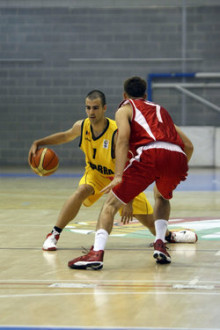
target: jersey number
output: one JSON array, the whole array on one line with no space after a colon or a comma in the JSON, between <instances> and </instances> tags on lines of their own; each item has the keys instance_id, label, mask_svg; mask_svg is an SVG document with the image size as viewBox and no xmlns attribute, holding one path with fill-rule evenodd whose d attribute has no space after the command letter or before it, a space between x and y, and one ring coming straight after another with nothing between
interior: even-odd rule
<instances>
[{"instance_id":1,"label":"jersey number","mask_svg":"<svg viewBox=\"0 0 220 330\"><path fill-rule=\"evenodd\" d=\"M93 148L93 159L95 159L97 149L95 148Z\"/></svg>"}]
</instances>

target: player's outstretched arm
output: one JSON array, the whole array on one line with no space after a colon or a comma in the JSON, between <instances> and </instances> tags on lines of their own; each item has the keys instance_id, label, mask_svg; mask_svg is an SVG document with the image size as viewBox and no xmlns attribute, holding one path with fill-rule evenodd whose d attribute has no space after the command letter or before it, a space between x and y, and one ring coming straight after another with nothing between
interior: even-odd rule
<instances>
[{"instance_id":1,"label":"player's outstretched arm","mask_svg":"<svg viewBox=\"0 0 220 330\"><path fill-rule=\"evenodd\" d=\"M115 177L122 177L125 166L127 159L129 147L129 140L131 131L130 124L130 118L132 114L132 111L130 105L125 105L118 109L115 116L118 129L117 139L116 146L116 158L115 173Z\"/></svg>"},{"instance_id":2,"label":"player's outstretched arm","mask_svg":"<svg viewBox=\"0 0 220 330\"><path fill-rule=\"evenodd\" d=\"M116 121L118 129L117 137L115 154L116 158L115 171L114 179L111 182L111 183L101 190L101 193L109 193L112 188L113 188L121 182L125 165L127 161L127 157L129 148L130 128L130 123L129 121L132 114L132 111L129 105L127 105L118 109L116 113Z\"/></svg>"},{"instance_id":3,"label":"player's outstretched arm","mask_svg":"<svg viewBox=\"0 0 220 330\"><path fill-rule=\"evenodd\" d=\"M71 141L81 135L81 128L82 120L80 120L75 123L71 128L65 131L52 134L43 138L34 141L31 146L29 151L28 158L29 165L30 163L31 156L35 154L38 148L39 147L45 145L57 145L66 143Z\"/></svg>"},{"instance_id":4,"label":"player's outstretched arm","mask_svg":"<svg viewBox=\"0 0 220 330\"><path fill-rule=\"evenodd\" d=\"M100 192L103 193L107 194L108 193L117 185L120 183L121 183L122 179L122 177L117 177L115 176L113 180L112 180L110 184L103 188Z\"/></svg>"}]
</instances>

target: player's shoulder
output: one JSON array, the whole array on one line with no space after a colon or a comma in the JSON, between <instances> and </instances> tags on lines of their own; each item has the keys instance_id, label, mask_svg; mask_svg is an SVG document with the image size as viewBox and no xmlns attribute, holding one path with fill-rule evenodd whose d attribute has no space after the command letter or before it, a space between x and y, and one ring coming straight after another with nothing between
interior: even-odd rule
<instances>
[{"instance_id":1,"label":"player's shoulder","mask_svg":"<svg viewBox=\"0 0 220 330\"><path fill-rule=\"evenodd\" d=\"M133 113L132 107L131 104L126 102L127 103L122 104L118 109L116 113L116 120L118 124L119 119L122 123L125 120L131 120Z\"/></svg>"},{"instance_id":2,"label":"player's shoulder","mask_svg":"<svg viewBox=\"0 0 220 330\"><path fill-rule=\"evenodd\" d=\"M115 123L116 125L116 121L115 120L108 117L105 118L109 121L109 123L114 125Z\"/></svg>"},{"instance_id":3,"label":"player's shoulder","mask_svg":"<svg viewBox=\"0 0 220 330\"><path fill-rule=\"evenodd\" d=\"M80 120L79 119L76 123L80 128L82 131L84 127L89 128L90 127L90 123L89 118L85 118Z\"/></svg>"},{"instance_id":4,"label":"player's shoulder","mask_svg":"<svg viewBox=\"0 0 220 330\"><path fill-rule=\"evenodd\" d=\"M75 122L70 130L71 133L72 131L72 134L80 135L81 134L81 130L83 125L83 120L79 120Z\"/></svg>"},{"instance_id":5,"label":"player's shoulder","mask_svg":"<svg viewBox=\"0 0 220 330\"><path fill-rule=\"evenodd\" d=\"M81 120L78 120L72 125L75 126L73 125L77 126L81 126L84 121L84 119L79 119Z\"/></svg>"},{"instance_id":6,"label":"player's shoulder","mask_svg":"<svg viewBox=\"0 0 220 330\"><path fill-rule=\"evenodd\" d=\"M112 128L113 130L117 129L116 121L107 117L106 118L109 124L109 126L108 124L109 128Z\"/></svg>"}]
</instances>

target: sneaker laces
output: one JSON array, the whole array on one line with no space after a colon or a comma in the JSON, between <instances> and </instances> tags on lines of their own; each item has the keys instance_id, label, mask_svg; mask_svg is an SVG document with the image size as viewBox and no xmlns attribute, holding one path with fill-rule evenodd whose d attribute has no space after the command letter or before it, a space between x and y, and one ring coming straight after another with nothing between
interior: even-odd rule
<instances>
[{"instance_id":1,"label":"sneaker laces","mask_svg":"<svg viewBox=\"0 0 220 330\"><path fill-rule=\"evenodd\" d=\"M86 248L82 246L81 247L83 255L76 259L81 260L85 260L83 259L87 256L90 257L90 253L93 251L93 246L89 249Z\"/></svg>"},{"instance_id":2,"label":"sneaker laces","mask_svg":"<svg viewBox=\"0 0 220 330\"><path fill-rule=\"evenodd\" d=\"M49 237L55 244L57 242L59 238L59 234L54 235L53 232Z\"/></svg>"},{"instance_id":3,"label":"sneaker laces","mask_svg":"<svg viewBox=\"0 0 220 330\"><path fill-rule=\"evenodd\" d=\"M81 249L82 249L82 253L86 255L87 254L92 250L87 248L86 248L82 246Z\"/></svg>"},{"instance_id":4,"label":"sneaker laces","mask_svg":"<svg viewBox=\"0 0 220 330\"><path fill-rule=\"evenodd\" d=\"M150 247L154 247L154 242L151 243L150 242L148 246ZM166 243L164 243L166 249L169 250L169 247L166 246Z\"/></svg>"},{"instance_id":5,"label":"sneaker laces","mask_svg":"<svg viewBox=\"0 0 220 330\"><path fill-rule=\"evenodd\" d=\"M167 250L169 250L169 246L168 248L165 242L163 242L163 247Z\"/></svg>"}]
</instances>

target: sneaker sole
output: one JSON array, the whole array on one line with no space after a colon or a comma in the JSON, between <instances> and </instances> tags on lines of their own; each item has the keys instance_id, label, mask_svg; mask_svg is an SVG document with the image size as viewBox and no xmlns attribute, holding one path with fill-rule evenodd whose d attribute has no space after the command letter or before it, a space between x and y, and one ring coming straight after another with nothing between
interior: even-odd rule
<instances>
[{"instance_id":1,"label":"sneaker sole","mask_svg":"<svg viewBox=\"0 0 220 330\"><path fill-rule=\"evenodd\" d=\"M87 270L85 269L90 268L94 270L99 270L103 268L103 263L97 262L93 262L95 263L83 264L79 264L67 265L72 269L82 269Z\"/></svg>"},{"instance_id":2,"label":"sneaker sole","mask_svg":"<svg viewBox=\"0 0 220 330\"><path fill-rule=\"evenodd\" d=\"M162 264L166 264L171 263L171 258L162 253L158 251L155 251L153 255L154 258L158 260L155 262Z\"/></svg>"},{"instance_id":3,"label":"sneaker sole","mask_svg":"<svg viewBox=\"0 0 220 330\"><path fill-rule=\"evenodd\" d=\"M50 248L46 249L42 248L43 251L56 251L57 249L55 246L54 248Z\"/></svg>"}]
</instances>

